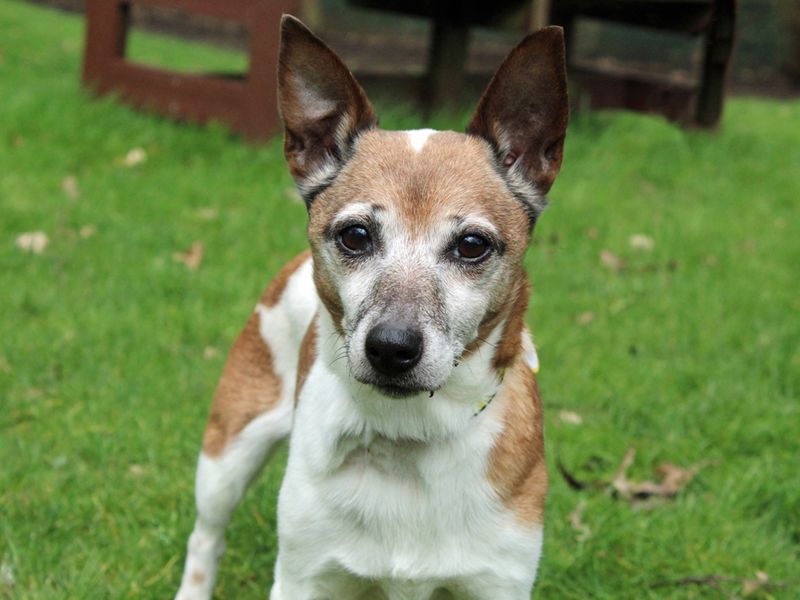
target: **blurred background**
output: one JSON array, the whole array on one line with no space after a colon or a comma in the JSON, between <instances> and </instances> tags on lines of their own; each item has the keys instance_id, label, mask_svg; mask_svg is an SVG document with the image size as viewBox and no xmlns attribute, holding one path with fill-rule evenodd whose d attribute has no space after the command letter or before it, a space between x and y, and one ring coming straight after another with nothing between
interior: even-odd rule
<instances>
[{"instance_id":1,"label":"blurred background","mask_svg":"<svg viewBox=\"0 0 800 600\"><path fill-rule=\"evenodd\" d=\"M275 63L280 12L293 10L339 53L366 87L386 129L435 128L463 131L479 94L507 51L532 29L552 22L566 27L572 112L562 172L550 193L550 205L537 224L525 262L534 290L526 317L539 351L550 479L543 555L535 599L800 599L800 488L797 484L800 428L800 3L796 0L582 0L457 2L413 0L0 0L0 599L169 598L177 589L193 513L194 466L210 401L227 353L269 279L306 246L306 210L286 169L275 102ZM275 504L287 454L281 449L233 516L215 598L265 598L276 556Z\"/></svg>"},{"instance_id":2,"label":"blurred background","mask_svg":"<svg viewBox=\"0 0 800 600\"><path fill-rule=\"evenodd\" d=\"M340 54L370 92L413 101L427 111L442 107L461 108L472 103L507 50L526 32L552 23L566 28L574 108L624 108L660 113L673 120L707 126L717 125L725 92L789 98L800 90L800 4L795 0L505 0L490 3L418 0L289 0L271 3L273 15L281 11L297 14ZM250 53L251 63L272 58L264 45L257 54L251 42L252 26L245 19L187 9L192 3L178 2L134 2L124 11L128 40L140 31L152 31ZM86 10L86 0L31 0L37 3L79 13ZM97 20L111 27L109 10L97 9ZM171 67L168 52L152 66ZM135 41L127 55L133 61L137 60ZM102 80L102 73L89 73L89 79ZM241 8L227 11L245 13L250 9Z\"/></svg>"}]
</instances>

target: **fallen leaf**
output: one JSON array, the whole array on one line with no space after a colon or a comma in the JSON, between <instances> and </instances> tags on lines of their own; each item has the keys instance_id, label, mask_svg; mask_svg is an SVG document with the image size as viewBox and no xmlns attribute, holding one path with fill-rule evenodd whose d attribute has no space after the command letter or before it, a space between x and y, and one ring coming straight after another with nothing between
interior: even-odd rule
<instances>
[{"instance_id":1,"label":"fallen leaf","mask_svg":"<svg viewBox=\"0 0 800 600\"><path fill-rule=\"evenodd\" d=\"M61 183L61 187L68 197L74 200L80 197L80 193L76 176L68 176L63 179Z\"/></svg>"},{"instance_id":2,"label":"fallen leaf","mask_svg":"<svg viewBox=\"0 0 800 600\"><path fill-rule=\"evenodd\" d=\"M657 581L650 584L650 588L657 588L675 586L706 586L722 592L727 597L734 599L740 597L729 589L736 584L742 587L742 596L748 596L760 590L772 590L786 588L790 583L786 581L771 581L765 573L759 570L756 574L756 579L752 579L714 574L684 577L678 579Z\"/></svg>"},{"instance_id":3,"label":"fallen leaf","mask_svg":"<svg viewBox=\"0 0 800 600\"><path fill-rule=\"evenodd\" d=\"M218 218L219 212L216 208L210 207L205 207L198 209L196 213L198 218L208 221L213 221Z\"/></svg>"},{"instance_id":4,"label":"fallen leaf","mask_svg":"<svg viewBox=\"0 0 800 600\"><path fill-rule=\"evenodd\" d=\"M79 230L79 237L82 239L87 239L95 235L98 229L93 225L83 225Z\"/></svg>"},{"instance_id":5,"label":"fallen leaf","mask_svg":"<svg viewBox=\"0 0 800 600\"><path fill-rule=\"evenodd\" d=\"M629 237L629 243L632 248L637 250L648 251L646 252L652 251L655 245L653 238L645 234L635 234Z\"/></svg>"},{"instance_id":6,"label":"fallen leaf","mask_svg":"<svg viewBox=\"0 0 800 600\"><path fill-rule=\"evenodd\" d=\"M742 587L742 595L745 596L751 595L769 584L769 576L764 572L760 570L756 572L756 578L751 580L744 580Z\"/></svg>"},{"instance_id":7,"label":"fallen leaf","mask_svg":"<svg viewBox=\"0 0 800 600\"><path fill-rule=\"evenodd\" d=\"M594 489L602 489L628 501L635 507L647 507L647 503L676 496L694 478L701 468L707 464L714 464L708 462L685 468L669 463L663 463L657 468L657 472L660 476L660 482L644 481L639 482L628 479L627 472L633 463L635 456L635 449L629 447L610 482L600 480L588 482L579 480L557 459L557 467L569 486L575 490Z\"/></svg>"},{"instance_id":8,"label":"fallen leaf","mask_svg":"<svg viewBox=\"0 0 800 600\"><path fill-rule=\"evenodd\" d=\"M673 497L687 485L695 476L699 470L698 466L683 468L670 463L663 463L656 469L661 478L660 482L649 481L635 482L627 478L627 472L633 462L635 455L635 449L629 447L611 483L613 490L626 500L639 501L654 497Z\"/></svg>"},{"instance_id":9,"label":"fallen leaf","mask_svg":"<svg viewBox=\"0 0 800 600\"><path fill-rule=\"evenodd\" d=\"M587 311L579 314L576 318L577 323L584 326L590 324L594 320L595 316L592 311Z\"/></svg>"},{"instance_id":10,"label":"fallen leaf","mask_svg":"<svg viewBox=\"0 0 800 600\"><path fill-rule=\"evenodd\" d=\"M6 588L13 588L16 582L12 565L4 561L0 566L0 585Z\"/></svg>"},{"instance_id":11,"label":"fallen leaf","mask_svg":"<svg viewBox=\"0 0 800 600\"><path fill-rule=\"evenodd\" d=\"M16 246L25 252L29 252L35 254L42 254L49 243L49 238L44 232L38 231L33 232L27 232L19 235L16 239Z\"/></svg>"},{"instance_id":12,"label":"fallen leaf","mask_svg":"<svg viewBox=\"0 0 800 600\"><path fill-rule=\"evenodd\" d=\"M127 167L133 167L143 163L147 160L147 154L145 150L139 147L130 150L122 160L122 164Z\"/></svg>"},{"instance_id":13,"label":"fallen leaf","mask_svg":"<svg viewBox=\"0 0 800 600\"><path fill-rule=\"evenodd\" d=\"M566 410L561 410L559 413L559 417L562 422L574 425L579 425L583 423L582 417L577 413L572 411Z\"/></svg>"},{"instance_id":14,"label":"fallen leaf","mask_svg":"<svg viewBox=\"0 0 800 600\"><path fill-rule=\"evenodd\" d=\"M183 263L190 271L196 271L201 264L204 252L204 245L200 242L194 242L189 250L185 252L176 252L172 255L174 261Z\"/></svg>"},{"instance_id":15,"label":"fallen leaf","mask_svg":"<svg viewBox=\"0 0 800 600\"><path fill-rule=\"evenodd\" d=\"M130 474L135 477L140 477L144 474L145 470L141 465L137 464L131 464L128 469Z\"/></svg>"},{"instance_id":16,"label":"fallen leaf","mask_svg":"<svg viewBox=\"0 0 800 600\"><path fill-rule=\"evenodd\" d=\"M624 261L618 256L612 252L606 249L603 249L600 254L600 258L601 264L610 270L616 272L621 271L625 266Z\"/></svg>"},{"instance_id":17,"label":"fallen leaf","mask_svg":"<svg viewBox=\"0 0 800 600\"><path fill-rule=\"evenodd\" d=\"M569 521L573 528L577 532L576 541L581 542L585 541L591 537L591 529L582 521L582 515L586 505L586 501L582 499L578 503L573 511L569 515Z\"/></svg>"},{"instance_id":18,"label":"fallen leaf","mask_svg":"<svg viewBox=\"0 0 800 600\"><path fill-rule=\"evenodd\" d=\"M219 355L219 351L215 348L211 346L208 346L204 348L203 354L203 358L207 360L211 360L215 358Z\"/></svg>"}]
</instances>

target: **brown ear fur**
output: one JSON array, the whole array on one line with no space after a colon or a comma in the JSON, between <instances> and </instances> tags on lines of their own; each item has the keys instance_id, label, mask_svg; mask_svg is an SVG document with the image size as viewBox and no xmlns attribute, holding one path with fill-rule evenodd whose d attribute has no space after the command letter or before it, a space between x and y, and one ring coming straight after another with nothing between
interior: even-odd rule
<instances>
[{"instance_id":1,"label":"brown ear fur","mask_svg":"<svg viewBox=\"0 0 800 600\"><path fill-rule=\"evenodd\" d=\"M332 50L297 19L285 14L281 21L281 44L278 68L278 103L285 127L284 152L291 171L307 204L334 179L341 165L346 159L353 141L360 131L375 126L377 121L370 102L352 74Z\"/></svg>"},{"instance_id":2,"label":"brown ear fur","mask_svg":"<svg viewBox=\"0 0 800 600\"><path fill-rule=\"evenodd\" d=\"M568 116L566 66L563 30L558 27L547 27L528 36L510 52L487 87L467 128L468 133L481 136L491 144L497 154L501 169L516 181L512 188L523 195L534 195L527 201L533 203L532 210L537 211L536 200L540 202L551 186L561 166ZM526 185L533 189L521 190Z\"/></svg>"}]
</instances>

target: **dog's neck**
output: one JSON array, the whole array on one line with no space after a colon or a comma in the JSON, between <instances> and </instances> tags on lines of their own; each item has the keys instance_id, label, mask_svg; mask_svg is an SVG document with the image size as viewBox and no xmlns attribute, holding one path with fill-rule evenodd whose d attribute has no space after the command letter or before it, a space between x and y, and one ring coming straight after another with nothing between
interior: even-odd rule
<instances>
[{"instance_id":1,"label":"dog's neck","mask_svg":"<svg viewBox=\"0 0 800 600\"><path fill-rule=\"evenodd\" d=\"M479 421L489 420L487 407L498 393L503 383L503 369L496 368L494 359L496 349L504 337L506 322L501 320L488 334L484 342L461 360L444 386L434 392L433 396L427 391L402 399L388 397L372 387L359 382L350 375L346 361L342 354L345 343L328 311L322 305L319 316L319 367L326 370L337 382L344 398L336 398L348 418L338 421L342 437L362 437L367 441L377 436L402 442L437 443L462 436L468 430L477 426Z\"/></svg>"}]
</instances>

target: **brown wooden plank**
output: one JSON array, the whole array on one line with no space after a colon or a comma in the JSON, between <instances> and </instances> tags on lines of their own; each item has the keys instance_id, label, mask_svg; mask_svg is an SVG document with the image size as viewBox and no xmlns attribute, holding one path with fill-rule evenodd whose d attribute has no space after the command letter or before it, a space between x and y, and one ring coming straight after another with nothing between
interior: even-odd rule
<instances>
[{"instance_id":1,"label":"brown wooden plank","mask_svg":"<svg viewBox=\"0 0 800 600\"><path fill-rule=\"evenodd\" d=\"M242 110L244 101L245 83L241 80L169 72L120 60L108 67L98 87L99 93L117 93L126 101L137 107L158 112L176 119L202 123L214 120L224 122L237 131L243 131L244 125Z\"/></svg>"},{"instance_id":2,"label":"brown wooden plank","mask_svg":"<svg viewBox=\"0 0 800 600\"><path fill-rule=\"evenodd\" d=\"M277 76L276 69L280 43L278 27L282 13L297 13L300 4L295 0L273 0L269 2L261 2L254 12L250 33L250 47L249 51L250 61L242 107L243 134L249 141L263 141L281 130L279 113L277 103Z\"/></svg>"},{"instance_id":3,"label":"brown wooden plank","mask_svg":"<svg viewBox=\"0 0 800 600\"><path fill-rule=\"evenodd\" d=\"M117 2L111 2L107 0L87 0L86 7L87 26L83 70L83 82L88 83L100 80L107 65L112 61L124 57L127 34L129 11Z\"/></svg>"},{"instance_id":4,"label":"brown wooden plank","mask_svg":"<svg viewBox=\"0 0 800 600\"><path fill-rule=\"evenodd\" d=\"M695 123L703 127L717 127L722 116L725 94L725 89L734 42L736 4L735 0L716 0L715 5L714 15L705 38L703 67L700 86L695 109Z\"/></svg>"},{"instance_id":5,"label":"brown wooden plank","mask_svg":"<svg viewBox=\"0 0 800 600\"><path fill-rule=\"evenodd\" d=\"M270 4L270 0L127 0L133 4L151 7L157 7L182 10L190 13L208 16L239 23L250 24L255 10L261 5ZM105 0L109 2L114 0Z\"/></svg>"}]
</instances>

